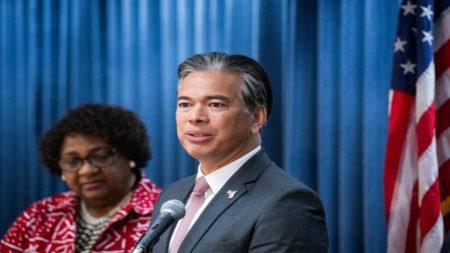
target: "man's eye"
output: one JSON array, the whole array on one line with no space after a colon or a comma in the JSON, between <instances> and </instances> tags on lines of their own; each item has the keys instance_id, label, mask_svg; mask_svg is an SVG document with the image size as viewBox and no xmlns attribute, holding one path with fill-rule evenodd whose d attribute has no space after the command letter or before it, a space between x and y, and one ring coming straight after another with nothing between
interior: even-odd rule
<instances>
[{"instance_id":1,"label":"man's eye","mask_svg":"<svg viewBox=\"0 0 450 253\"><path fill-rule=\"evenodd\" d=\"M213 102L215 103L210 103L210 107L217 108L225 107L225 104L217 102Z\"/></svg>"},{"instance_id":2,"label":"man's eye","mask_svg":"<svg viewBox=\"0 0 450 253\"><path fill-rule=\"evenodd\" d=\"M179 104L178 102L178 107L181 108L186 108L190 106L189 103L185 102L180 102Z\"/></svg>"}]
</instances>

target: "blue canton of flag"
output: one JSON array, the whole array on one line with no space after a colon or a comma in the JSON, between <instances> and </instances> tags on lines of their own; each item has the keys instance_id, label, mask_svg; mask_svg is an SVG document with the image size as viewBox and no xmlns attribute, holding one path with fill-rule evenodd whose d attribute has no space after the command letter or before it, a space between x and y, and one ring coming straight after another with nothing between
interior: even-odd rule
<instances>
[{"instance_id":1,"label":"blue canton of flag","mask_svg":"<svg viewBox=\"0 0 450 253\"><path fill-rule=\"evenodd\" d=\"M399 16L399 23L395 44L394 53L393 78L392 76L391 88L401 90L415 96L416 90L415 85L416 81L429 65L432 60L433 48L432 49L433 35L432 31L433 15L433 11L432 1L420 1L416 4L412 4L416 1L405 1L401 6L401 12Z\"/></svg>"}]
</instances>

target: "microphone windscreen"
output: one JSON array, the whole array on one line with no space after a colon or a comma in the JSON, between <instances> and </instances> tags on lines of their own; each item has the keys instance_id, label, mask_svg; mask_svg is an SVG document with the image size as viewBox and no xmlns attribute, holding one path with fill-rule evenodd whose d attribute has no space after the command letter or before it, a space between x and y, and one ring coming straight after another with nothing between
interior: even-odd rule
<instances>
[{"instance_id":1,"label":"microphone windscreen","mask_svg":"<svg viewBox=\"0 0 450 253\"><path fill-rule=\"evenodd\" d=\"M163 203L160 210L161 213L168 213L172 216L177 220L178 220L184 217L186 210L184 203L181 202L181 201L174 199L173 199Z\"/></svg>"}]
</instances>

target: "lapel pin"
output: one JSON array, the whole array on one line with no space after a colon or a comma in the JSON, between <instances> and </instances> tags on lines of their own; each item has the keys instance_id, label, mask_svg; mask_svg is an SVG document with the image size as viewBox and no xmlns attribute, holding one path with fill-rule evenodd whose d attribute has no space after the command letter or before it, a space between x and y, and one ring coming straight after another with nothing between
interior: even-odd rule
<instances>
[{"instance_id":1,"label":"lapel pin","mask_svg":"<svg viewBox=\"0 0 450 253\"><path fill-rule=\"evenodd\" d=\"M232 199L235 195L237 192L236 190L229 190L227 191L228 197L228 199Z\"/></svg>"}]
</instances>

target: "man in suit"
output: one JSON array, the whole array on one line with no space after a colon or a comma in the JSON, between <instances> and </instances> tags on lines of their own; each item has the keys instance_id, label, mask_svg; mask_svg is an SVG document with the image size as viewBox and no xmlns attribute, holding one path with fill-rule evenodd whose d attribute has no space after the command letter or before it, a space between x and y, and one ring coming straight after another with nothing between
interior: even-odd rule
<instances>
[{"instance_id":1,"label":"man in suit","mask_svg":"<svg viewBox=\"0 0 450 253\"><path fill-rule=\"evenodd\" d=\"M177 134L181 144L188 153L199 161L197 174L170 185L162 192L155 207L154 217L158 217L161 205L168 200L177 199L185 203L187 208L186 216L174 226L162 234L160 239L153 247L153 253L224 252L327 252L328 242L324 210L321 201L315 192L289 175L272 162L261 146L261 138L260 133L271 112L272 102L272 94L268 77L263 69L256 61L244 56L213 52L193 56L180 65L178 70L179 80L176 117ZM201 201L194 200L194 186L202 177L206 192L199 194Z\"/></svg>"}]
</instances>

